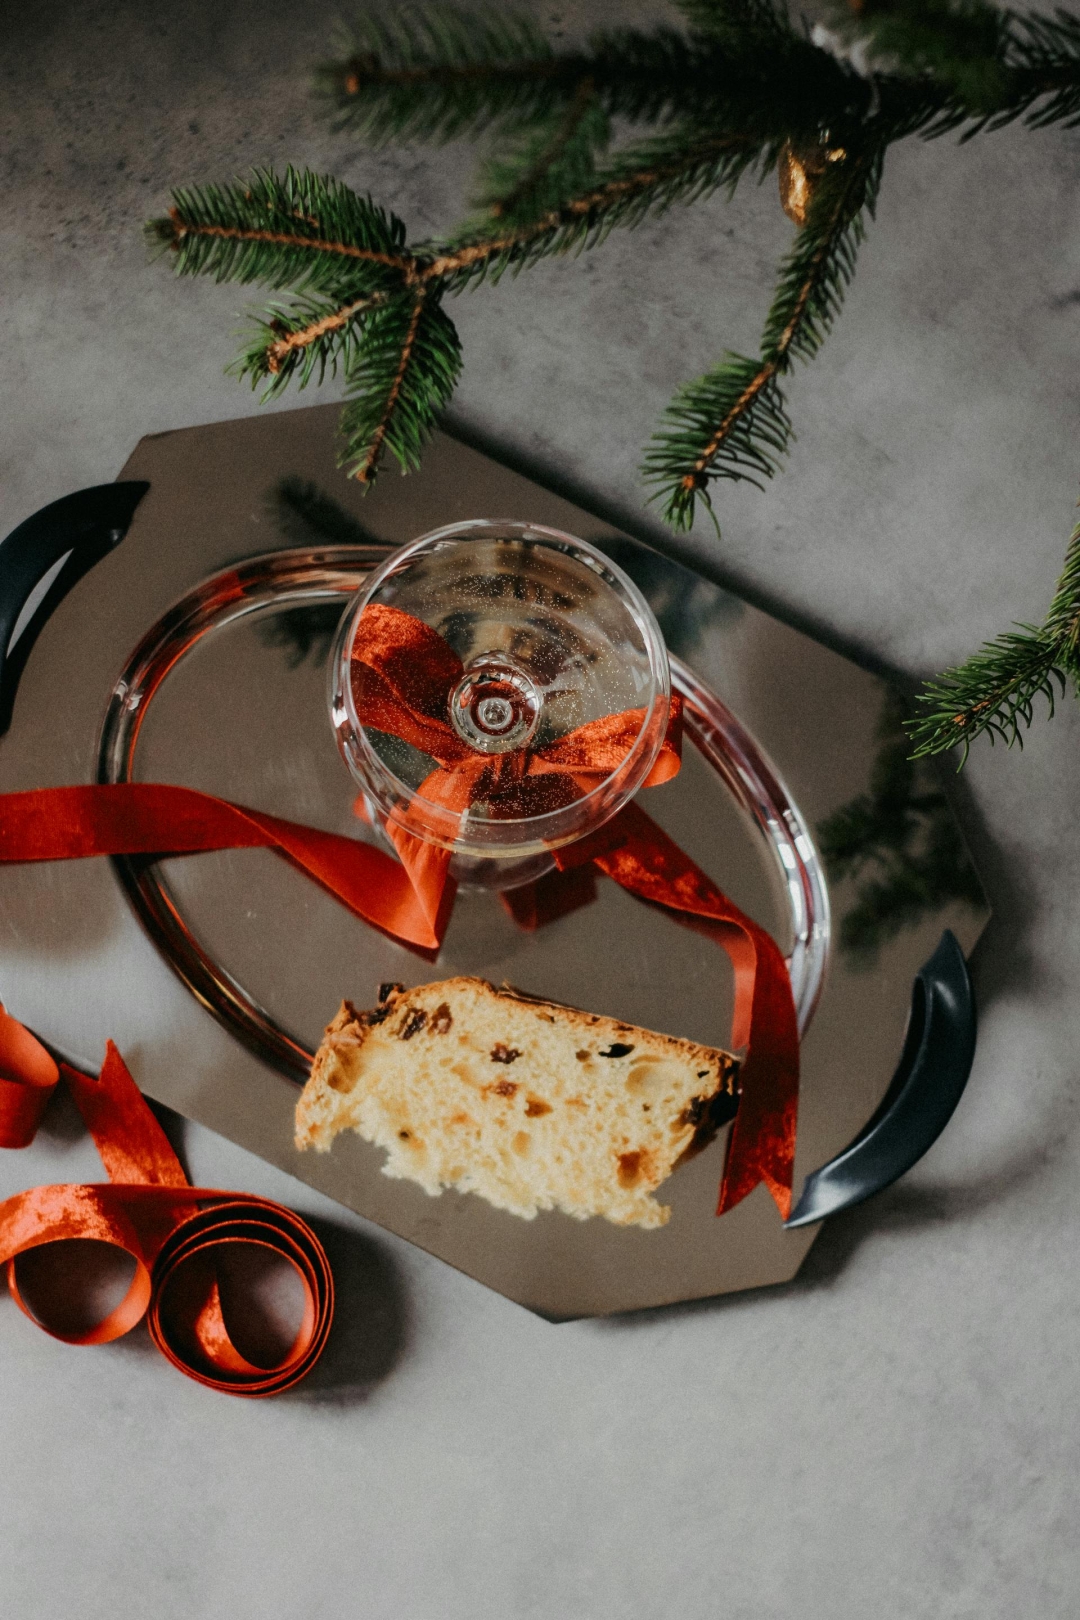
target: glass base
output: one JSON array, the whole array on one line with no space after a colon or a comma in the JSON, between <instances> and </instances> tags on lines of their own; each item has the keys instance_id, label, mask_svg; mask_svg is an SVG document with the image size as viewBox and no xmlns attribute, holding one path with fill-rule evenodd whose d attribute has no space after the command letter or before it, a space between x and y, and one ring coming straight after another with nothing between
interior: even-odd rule
<instances>
[{"instance_id":1,"label":"glass base","mask_svg":"<svg viewBox=\"0 0 1080 1620\"><path fill-rule=\"evenodd\" d=\"M502 859L454 854L450 867L450 875L464 891L506 892L535 881L553 871L556 865L554 857L550 852L544 851L539 854L511 859Z\"/></svg>"}]
</instances>

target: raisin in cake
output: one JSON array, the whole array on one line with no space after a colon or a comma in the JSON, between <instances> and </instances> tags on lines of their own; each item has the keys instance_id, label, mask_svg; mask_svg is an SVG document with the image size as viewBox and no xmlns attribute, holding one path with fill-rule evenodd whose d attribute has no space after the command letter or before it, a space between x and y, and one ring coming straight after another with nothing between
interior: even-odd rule
<instances>
[{"instance_id":1,"label":"raisin in cake","mask_svg":"<svg viewBox=\"0 0 1080 1620\"><path fill-rule=\"evenodd\" d=\"M660 1227L671 1213L651 1195L680 1162L709 1142L735 1109L737 1061L727 1053L529 996L476 978L458 977L408 990L385 985L376 1010L359 1013L346 1001L328 1028L296 1110L296 1145L327 1150L337 1132L350 1128L387 1151L385 1174L417 1181L433 1196L446 1187L477 1193L497 1207L529 1219L542 1209L558 1209L580 1218L599 1214L618 1224Z\"/></svg>"}]
</instances>

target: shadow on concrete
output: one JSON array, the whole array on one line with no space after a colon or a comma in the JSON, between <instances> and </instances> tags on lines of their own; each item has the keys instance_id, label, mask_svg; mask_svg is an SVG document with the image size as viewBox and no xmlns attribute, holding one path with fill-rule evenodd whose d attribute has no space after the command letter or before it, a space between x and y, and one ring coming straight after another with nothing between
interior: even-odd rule
<instances>
[{"instance_id":1,"label":"shadow on concrete","mask_svg":"<svg viewBox=\"0 0 1080 1620\"><path fill-rule=\"evenodd\" d=\"M827 1220L796 1277L788 1283L604 1318L596 1324L603 1329L624 1331L686 1316L752 1308L764 1296L796 1296L836 1286L861 1247L879 1235L917 1235L927 1228L973 1218L1042 1172L1065 1131L1056 1130L1051 1142L1031 1146L981 1183L945 1185L897 1183L869 1201Z\"/></svg>"},{"instance_id":2,"label":"shadow on concrete","mask_svg":"<svg viewBox=\"0 0 1080 1620\"><path fill-rule=\"evenodd\" d=\"M38 1129L37 1139L44 1143L67 1148L88 1135L86 1126L65 1084L60 1083L50 1098Z\"/></svg>"},{"instance_id":3,"label":"shadow on concrete","mask_svg":"<svg viewBox=\"0 0 1080 1620\"><path fill-rule=\"evenodd\" d=\"M965 774L942 770L942 784L962 829L993 914L969 959L979 1010L985 1010L1002 993L1028 994L1037 984L1045 991L1047 983L1047 963L1034 961L1030 943L1032 928L1039 911L1038 890L1026 868L1023 850L1019 845L1006 849L990 834L983 810L972 784Z\"/></svg>"},{"instance_id":4,"label":"shadow on concrete","mask_svg":"<svg viewBox=\"0 0 1080 1620\"><path fill-rule=\"evenodd\" d=\"M394 1370L408 1346L410 1326L408 1303L402 1277L387 1248L366 1234L323 1218L304 1216L324 1246L333 1271L335 1287L335 1316L328 1343L321 1359L307 1379L284 1397L294 1403L349 1406L362 1403Z\"/></svg>"}]
</instances>

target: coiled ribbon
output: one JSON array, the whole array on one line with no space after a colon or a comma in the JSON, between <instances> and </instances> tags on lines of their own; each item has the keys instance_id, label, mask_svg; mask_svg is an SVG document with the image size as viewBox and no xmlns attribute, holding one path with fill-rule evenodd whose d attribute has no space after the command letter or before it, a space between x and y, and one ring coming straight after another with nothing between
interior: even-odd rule
<instances>
[{"instance_id":1,"label":"coiled ribbon","mask_svg":"<svg viewBox=\"0 0 1080 1620\"><path fill-rule=\"evenodd\" d=\"M377 848L180 787L155 784L118 784L37 790L0 796L0 864L101 855L171 856L226 848L266 847L290 862L373 926L431 956L439 947L452 907L455 886L448 872L450 853L392 824L388 827L402 864ZM799 1068L797 1022L786 965L772 937L736 907L634 801L593 834L553 853L559 872L505 899L523 926L535 926L590 898L592 872L598 872L723 947L735 968L735 1004L730 1045L745 1052L740 1071L740 1104L731 1129L716 1214L724 1214L763 1181L786 1219L791 1205ZM362 723L402 738L427 753L437 766L420 787L424 796L459 813L481 795L507 816L531 815L569 802L610 774L625 757L643 723L640 709L609 715L572 731L540 750L518 749L493 757L470 752L447 720L449 694L464 671L461 661L441 636L412 616L390 607L367 607L353 651L353 687ZM674 699L664 744L645 786L668 781L681 767L681 703Z\"/></svg>"},{"instance_id":2,"label":"coiled ribbon","mask_svg":"<svg viewBox=\"0 0 1080 1620\"><path fill-rule=\"evenodd\" d=\"M327 1256L315 1234L299 1216L278 1204L246 1194L190 1186L179 1161L114 1045L108 1042L104 1066L96 1078L56 1060L35 1036L0 1007L0 1147L18 1148L30 1145L47 1102L62 1078L94 1139L109 1179L107 1183L41 1186L0 1202L0 1263L5 1263L9 1290L22 1311L53 1337L75 1344L104 1344L123 1336L145 1316L151 1338L163 1355L184 1374L209 1387L238 1396L270 1396L292 1387L310 1372L324 1349L333 1316L334 1284ZM123 1300L89 1330L79 1333L60 1332L31 1312L19 1289L16 1262L28 1250L75 1240L97 1240L126 1252L134 1262L134 1275ZM250 1245L284 1259L298 1275L304 1295L303 1317L291 1348L274 1366L258 1366L239 1352L227 1329L215 1261L226 1245Z\"/></svg>"}]
</instances>

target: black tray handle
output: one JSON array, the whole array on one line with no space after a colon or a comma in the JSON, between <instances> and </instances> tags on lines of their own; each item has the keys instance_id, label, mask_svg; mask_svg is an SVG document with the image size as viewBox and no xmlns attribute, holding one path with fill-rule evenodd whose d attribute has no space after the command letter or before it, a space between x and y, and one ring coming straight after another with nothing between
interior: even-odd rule
<instances>
[{"instance_id":1,"label":"black tray handle","mask_svg":"<svg viewBox=\"0 0 1080 1620\"><path fill-rule=\"evenodd\" d=\"M939 944L914 980L910 1021L898 1068L877 1111L850 1144L828 1163L806 1177L799 1201L785 1225L794 1228L812 1224L866 1200L898 1179L924 1155L943 1130L964 1092L973 1062L976 1032L974 995L966 962L954 934L946 929Z\"/></svg>"},{"instance_id":2,"label":"black tray handle","mask_svg":"<svg viewBox=\"0 0 1080 1620\"><path fill-rule=\"evenodd\" d=\"M36 638L53 610L76 582L124 538L137 507L150 485L142 480L93 486L58 499L21 523L0 545L0 737L9 730L17 687ZM14 648L9 649L10 638L23 608L40 579L67 553L71 552L23 630Z\"/></svg>"}]
</instances>

